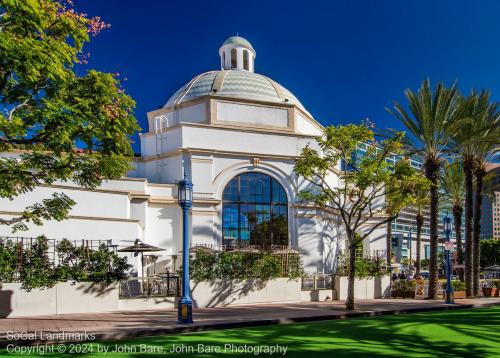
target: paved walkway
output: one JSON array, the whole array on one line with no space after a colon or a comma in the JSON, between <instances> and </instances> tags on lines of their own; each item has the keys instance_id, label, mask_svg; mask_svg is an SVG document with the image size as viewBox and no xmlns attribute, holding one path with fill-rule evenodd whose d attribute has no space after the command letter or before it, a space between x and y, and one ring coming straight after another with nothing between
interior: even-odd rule
<instances>
[{"instance_id":1,"label":"paved walkway","mask_svg":"<svg viewBox=\"0 0 500 358\"><path fill-rule=\"evenodd\" d=\"M0 347L13 342L12 335L15 332L26 334L37 334L37 336L20 337L14 341L19 344L31 344L40 343L40 334L61 333L68 335L65 339L70 341L81 340L73 335L67 333L93 334L96 340L119 339L165 334L227 328L264 325L357 317L425 311L479 307L494 305L500 305L500 298L482 298L478 299L456 300L456 305L446 305L442 301L395 299L357 300L356 305L356 311L346 311L343 301L289 303L236 306L217 308L195 309L193 314L195 323L191 325L176 325L177 310L149 311L129 311L87 314L71 314L0 319ZM54 340L60 342L65 338Z\"/></svg>"}]
</instances>

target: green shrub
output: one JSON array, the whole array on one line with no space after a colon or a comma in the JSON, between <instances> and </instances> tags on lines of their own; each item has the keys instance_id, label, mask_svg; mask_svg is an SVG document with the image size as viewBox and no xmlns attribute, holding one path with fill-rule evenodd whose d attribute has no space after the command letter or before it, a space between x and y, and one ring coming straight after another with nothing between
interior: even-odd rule
<instances>
[{"instance_id":1,"label":"green shrub","mask_svg":"<svg viewBox=\"0 0 500 358\"><path fill-rule=\"evenodd\" d=\"M14 243L12 240L0 241L0 282L13 282L20 263L20 259L22 251L22 247L20 243Z\"/></svg>"},{"instance_id":2,"label":"green shrub","mask_svg":"<svg viewBox=\"0 0 500 358\"><path fill-rule=\"evenodd\" d=\"M392 285L392 290L393 290L414 291L416 288L416 281L414 280L396 280L398 281L394 281Z\"/></svg>"},{"instance_id":3,"label":"green shrub","mask_svg":"<svg viewBox=\"0 0 500 358\"><path fill-rule=\"evenodd\" d=\"M49 259L48 252L48 241L43 235L36 238L33 244L28 247L23 247L21 243L15 243L9 239L0 244L0 282L11 282L18 281L22 283L22 288L28 291L34 288L52 288L56 283L70 280L78 282L91 282L107 286L113 282L126 278L126 271L132 267L127 262L127 258L119 256L103 244L94 250L84 246L75 246L69 241L65 239L60 241L55 248L59 262L56 264Z\"/></svg>"},{"instance_id":4,"label":"green shrub","mask_svg":"<svg viewBox=\"0 0 500 358\"><path fill-rule=\"evenodd\" d=\"M493 285L498 289L500 289L500 279L494 279L496 280L491 280L493 281Z\"/></svg>"},{"instance_id":5,"label":"green shrub","mask_svg":"<svg viewBox=\"0 0 500 358\"><path fill-rule=\"evenodd\" d=\"M50 260L48 256L48 243L44 235L36 238L34 243L29 248L25 249L20 259L19 257L20 265L19 274L23 289L29 291L34 288L49 288L54 286L58 282L54 265Z\"/></svg>"},{"instance_id":6,"label":"green shrub","mask_svg":"<svg viewBox=\"0 0 500 358\"><path fill-rule=\"evenodd\" d=\"M420 262L421 268L427 270L429 267L430 263L430 259L422 259Z\"/></svg>"},{"instance_id":7,"label":"green shrub","mask_svg":"<svg viewBox=\"0 0 500 358\"><path fill-rule=\"evenodd\" d=\"M288 277L292 279L296 279L300 278L304 275L304 271L301 258L299 255L292 255L288 256Z\"/></svg>"},{"instance_id":8,"label":"green shrub","mask_svg":"<svg viewBox=\"0 0 500 358\"><path fill-rule=\"evenodd\" d=\"M387 273L383 270L382 265L383 259L371 258L357 258L355 264L355 277L361 279L368 277L379 277ZM347 276L348 272L347 257L343 255L339 258L339 264L337 269L336 274L340 276Z\"/></svg>"},{"instance_id":9,"label":"green shrub","mask_svg":"<svg viewBox=\"0 0 500 358\"><path fill-rule=\"evenodd\" d=\"M190 273L192 278L195 282L206 281L221 279L242 280L255 278L265 281L271 279L281 277L298 278L302 276L303 272L302 261L298 255L289 255L288 258L286 272L282 272L282 264L280 256L267 252L249 252L227 251L214 252L202 250L198 250L190 259ZM182 274L182 266L178 272Z\"/></svg>"},{"instance_id":10,"label":"green shrub","mask_svg":"<svg viewBox=\"0 0 500 358\"><path fill-rule=\"evenodd\" d=\"M456 291L465 291L465 282L458 280L452 280L451 282L453 290ZM445 281L441 283L444 290L446 290L447 284L447 282Z\"/></svg>"}]
</instances>

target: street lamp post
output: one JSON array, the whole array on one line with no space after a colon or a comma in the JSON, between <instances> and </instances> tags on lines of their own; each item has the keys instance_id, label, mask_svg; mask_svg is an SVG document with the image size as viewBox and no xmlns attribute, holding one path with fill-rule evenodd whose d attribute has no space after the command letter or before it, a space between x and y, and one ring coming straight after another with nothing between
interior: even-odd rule
<instances>
[{"instance_id":1,"label":"street lamp post","mask_svg":"<svg viewBox=\"0 0 500 358\"><path fill-rule=\"evenodd\" d=\"M452 244L450 240L450 236L452 228L451 220L448 214L447 214L443 221L443 227L445 232L446 238L445 248L446 268L447 281L446 290L446 304L454 304L453 295L453 290L451 282L451 273L452 269L451 260L451 252Z\"/></svg>"},{"instance_id":2,"label":"street lamp post","mask_svg":"<svg viewBox=\"0 0 500 358\"><path fill-rule=\"evenodd\" d=\"M193 186L192 182L188 180L185 177L178 182L178 202L182 209L183 215L183 240L182 263L182 296L179 301L178 306L178 323L193 323L192 316L192 300L190 296L189 264L189 211L192 206Z\"/></svg>"}]
</instances>

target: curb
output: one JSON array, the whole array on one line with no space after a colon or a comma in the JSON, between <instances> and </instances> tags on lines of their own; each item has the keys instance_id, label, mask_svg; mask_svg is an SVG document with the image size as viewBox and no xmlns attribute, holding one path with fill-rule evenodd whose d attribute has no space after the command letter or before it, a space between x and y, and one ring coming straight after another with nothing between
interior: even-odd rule
<instances>
[{"instance_id":1,"label":"curb","mask_svg":"<svg viewBox=\"0 0 500 358\"><path fill-rule=\"evenodd\" d=\"M341 314L327 314L318 316L265 319L246 321L227 322L171 326L163 328L144 330L136 330L132 329L127 331L108 333L96 333L94 341L87 341L87 343L102 341L108 341L130 339L141 338L173 334L189 333L238 328L267 326L285 324L346 319L355 318L362 318L393 315L439 311L443 311L490 307L500 305L500 302L490 302L492 303L470 304L462 304L446 306L422 307L396 310L374 311L348 312ZM19 340L14 342L2 339L0 342L0 348L6 348L7 345L20 346L60 344L81 343L85 341L58 341L36 340Z\"/></svg>"}]
</instances>

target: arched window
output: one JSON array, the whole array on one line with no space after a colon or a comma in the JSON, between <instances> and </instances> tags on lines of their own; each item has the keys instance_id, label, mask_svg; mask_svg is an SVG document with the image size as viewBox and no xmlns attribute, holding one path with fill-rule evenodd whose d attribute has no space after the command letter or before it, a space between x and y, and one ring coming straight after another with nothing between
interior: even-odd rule
<instances>
[{"instance_id":1,"label":"arched window","mask_svg":"<svg viewBox=\"0 0 500 358\"><path fill-rule=\"evenodd\" d=\"M288 245L288 222L287 197L283 188L276 180L265 174L254 172L237 175L226 186L223 193L223 244L228 246L249 245L257 245L268 249L273 245Z\"/></svg>"},{"instance_id":2,"label":"arched window","mask_svg":"<svg viewBox=\"0 0 500 358\"><path fill-rule=\"evenodd\" d=\"M244 50L243 53L243 67L245 70L249 70L249 55L247 50Z\"/></svg>"},{"instance_id":3,"label":"arched window","mask_svg":"<svg viewBox=\"0 0 500 358\"><path fill-rule=\"evenodd\" d=\"M231 52L231 68L237 68L237 53L236 49L232 49Z\"/></svg>"}]
</instances>

